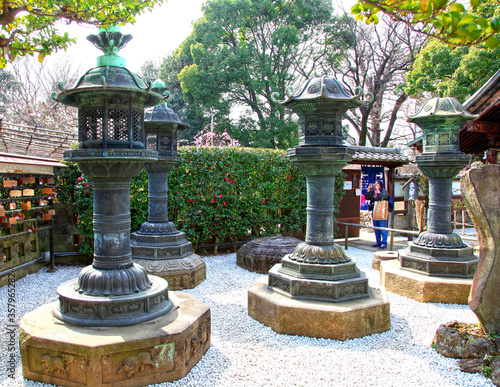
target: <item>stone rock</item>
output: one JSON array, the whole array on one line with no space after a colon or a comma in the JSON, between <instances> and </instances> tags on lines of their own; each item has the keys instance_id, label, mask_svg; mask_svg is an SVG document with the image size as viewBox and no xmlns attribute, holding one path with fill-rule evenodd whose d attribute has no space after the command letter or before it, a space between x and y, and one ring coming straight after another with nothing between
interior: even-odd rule
<instances>
[{"instance_id":1,"label":"stone rock","mask_svg":"<svg viewBox=\"0 0 500 387\"><path fill-rule=\"evenodd\" d=\"M487 165L480 168L472 168L462 177L461 187L465 204L477 231L480 247L478 265L471 289L469 304L472 310L477 316L484 329L489 333L495 333L500 332L500 297L498 297L498 287L500 283L500 250L496 241L500 232L500 194L500 165Z\"/></svg>"},{"instance_id":2,"label":"stone rock","mask_svg":"<svg viewBox=\"0 0 500 387\"><path fill-rule=\"evenodd\" d=\"M237 265L249 271L265 274L267 274L274 265L280 263L282 259L285 255L293 253L295 248L301 241L293 237L284 237L280 234L276 235L277 236L260 238L245 243L237 252Z\"/></svg>"},{"instance_id":3,"label":"stone rock","mask_svg":"<svg viewBox=\"0 0 500 387\"><path fill-rule=\"evenodd\" d=\"M433 339L433 343L437 352L446 357L455 358L464 358L465 356L467 341L466 335L453 327L456 321L440 326L437 331Z\"/></svg>"},{"instance_id":4,"label":"stone rock","mask_svg":"<svg viewBox=\"0 0 500 387\"><path fill-rule=\"evenodd\" d=\"M398 252L392 251L377 251L379 252L375 252L373 257L372 264L373 269L378 270L380 270L380 262L388 260L396 259L400 258Z\"/></svg>"},{"instance_id":5,"label":"stone rock","mask_svg":"<svg viewBox=\"0 0 500 387\"><path fill-rule=\"evenodd\" d=\"M461 359L459 362L460 369L462 372L471 373L480 373L483 366L483 359L473 358L471 359Z\"/></svg>"},{"instance_id":6,"label":"stone rock","mask_svg":"<svg viewBox=\"0 0 500 387\"><path fill-rule=\"evenodd\" d=\"M464 357L467 358L483 358L487 355L494 355L495 351L494 347L490 341L484 337L469 336L466 346Z\"/></svg>"},{"instance_id":7,"label":"stone rock","mask_svg":"<svg viewBox=\"0 0 500 387\"><path fill-rule=\"evenodd\" d=\"M498 358L493 360L490 364L491 374L491 380L496 386L500 386L500 358Z\"/></svg>"}]
</instances>

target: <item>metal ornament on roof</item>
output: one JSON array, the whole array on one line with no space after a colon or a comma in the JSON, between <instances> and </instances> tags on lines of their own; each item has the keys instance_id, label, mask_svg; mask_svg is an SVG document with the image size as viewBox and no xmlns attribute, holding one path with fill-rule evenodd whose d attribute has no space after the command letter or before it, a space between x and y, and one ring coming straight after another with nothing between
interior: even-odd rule
<instances>
[{"instance_id":1,"label":"metal ornament on roof","mask_svg":"<svg viewBox=\"0 0 500 387\"><path fill-rule=\"evenodd\" d=\"M195 287L206 278L206 265L203 259L192 252L192 244L186 238L184 232L178 231L173 223L168 220L168 174L178 162L177 151L177 130L190 127L179 119L178 115L164 103L145 110L145 128L147 149L158 151L158 161L146 163L145 168L148 173L148 220L142 224L137 232L133 233L131 239L132 257L134 261L144 267L148 273L156 275L168 280L170 288L175 290ZM168 93L163 82L158 79L153 85L152 90L168 98Z\"/></svg>"},{"instance_id":2,"label":"metal ornament on roof","mask_svg":"<svg viewBox=\"0 0 500 387\"><path fill-rule=\"evenodd\" d=\"M290 108L299 115L299 146L288 150L287 154L307 178L307 224L305 242L298 245L291 254L287 255L269 271L269 286L294 298L311 299L334 302L352 300L369 297L368 281L342 249L334 241L333 219L334 205L334 188L335 178L351 159L354 152L343 144L342 127L342 118L348 109L361 106L371 100L371 96L363 100L363 92L359 89L356 95L351 94L344 85L334 78L309 78L295 92L290 88L286 89L287 98L281 104Z\"/></svg>"},{"instance_id":3,"label":"metal ornament on roof","mask_svg":"<svg viewBox=\"0 0 500 387\"><path fill-rule=\"evenodd\" d=\"M451 220L452 206L452 186L453 178L469 163L470 157L459 151L459 129L465 122L478 117L467 112L456 98L433 98L426 102L416 115L409 117L408 121L417 124L424 131L424 153L416 157L416 164L425 176L429 177L429 204L427 230L421 233L415 242L409 242L409 247L399 254L401 267L405 269L436 276L462 277L469 278L473 277L478 261L478 257L474 255L473 248L464 243L460 235L453 232Z\"/></svg>"},{"instance_id":4,"label":"metal ornament on roof","mask_svg":"<svg viewBox=\"0 0 500 387\"><path fill-rule=\"evenodd\" d=\"M93 199L94 259L92 265L83 269L76 280L69 281L58 287L59 304L54 313L57 318L72 324L90 326L115 326L135 324L164 315L173 307L168 295L168 283L161 278L147 275L146 269L132 262L130 242L130 179L139 173L145 163L157 160L157 151L145 149L144 122L143 112L145 107L156 105L164 98L159 94L151 91L151 85L147 85L136 75L125 68L125 61L116 54L130 39L129 35L123 36L117 27L107 31L101 29L98 34L88 38L106 54L97 59L97 67L86 72L73 88L67 89L60 85L62 91L57 97L57 101L78 108L79 148L64 153L64 160L78 163L83 173L90 179L93 186Z\"/></svg>"}]
</instances>

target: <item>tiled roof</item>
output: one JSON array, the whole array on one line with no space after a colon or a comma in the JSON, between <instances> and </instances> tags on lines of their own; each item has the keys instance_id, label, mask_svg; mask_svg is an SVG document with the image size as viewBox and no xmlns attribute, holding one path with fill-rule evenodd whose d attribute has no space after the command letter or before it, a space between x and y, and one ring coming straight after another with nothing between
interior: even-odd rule
<instances>
[{"instance_id":1,"label":"tiled roof","mask_svg":"<svg viewBox=\"0 0 500 387\"><path fill-rule=\"evenodd\" d=\"M61 163L56 160L45 158L22 155L7 153L0 152L0 163L16 164L31 165L39 166L56 167L66 167L68 166Z\"/></svg>"},{"instance_id":2,"label":"tiled roof","mask_svg":"<svg viewBox=\"0 0 500 387\"><path fill-rule=\"evenodd\" d=\"M376 163L376 162L384 164L384 163L397 164L408 164L409 160L407 156L403 155L398 149L394 148L386 148L368 147L354 146L350 148L355 149L355 154L353 157L353 162L360 163L369 162Z\"/></svg>"}]
</instances>

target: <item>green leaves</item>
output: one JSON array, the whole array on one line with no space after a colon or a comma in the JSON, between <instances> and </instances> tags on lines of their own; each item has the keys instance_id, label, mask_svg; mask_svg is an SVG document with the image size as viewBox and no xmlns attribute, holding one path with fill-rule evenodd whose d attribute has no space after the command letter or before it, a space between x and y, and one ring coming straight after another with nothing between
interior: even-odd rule
<instances>
[{"instance_id":1,"label":"green leaves","mask_svg":"<svg viewBox=\"0 0 500 387\"><path fill-rule=\"evenodd\" d=\"M484 42L491 49L498 47L498 38L493 35L500 32L500 23L495 15L486 16L477 13L486 7L484 3L494 4L496 0L487 0L481 3L479 0L471 1L469 10L461 3L455 0L414 0L410 1L376 0L360 0L350 11L355 15L357 20L364 20L368 24L375 22L377 13L382 12L388 14L395 20L403 22L416 31L455 46L466 46L477 45Z\"/></svg>"},{"instance_id":2,"label":"green leaves","mask_svg":"<svg viewBox=\"0 0 500 387\"><path fill-rule=\"evenodd\" d=\"M44 57L55 51L66 48L76 41L66 33L62 34L56 29L56 21L62 19L69 23L74 22L102 26L108 26L116 24L134 23L136 15L152 8L164 0L149 0L138 2L134 0L117 1L113 0L106 0L99 2L92 0L82 0L75 2L56 0L37 1L33 0L4 0L2 9L0 13L0 68L5 67L6 63L14 60L17 56L38 55L39 61L43 61Z\"/></svg>"}]
</instances>

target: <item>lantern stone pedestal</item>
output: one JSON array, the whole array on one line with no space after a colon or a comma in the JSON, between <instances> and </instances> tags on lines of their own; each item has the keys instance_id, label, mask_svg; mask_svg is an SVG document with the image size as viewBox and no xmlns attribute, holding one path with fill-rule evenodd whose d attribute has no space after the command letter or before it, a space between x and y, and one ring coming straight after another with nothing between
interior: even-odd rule
<instances>
[{"instance_id":1,"label":"lantern stone pedestal","mask_svg":"<svg viewBox=\"0 0 500 387\"><path fill-rule=\"evenodd\" d=\"M201 358L210 346L210 311L208 307L191 296L183 293L168 292L177 309L161 317L150 321L125 327L95 328L66 324L54 318L52 311L57 303L47 304L25 315L20 322L20 343L24 378L60 386L80 387L87 386L97 387L101 386L132 387L174 381L184 377Z\"/></svg>"},{"instance_id":2,"label":"lantern stone pedestal","mask_svg":"<svg viewBox=\"0 0 500 387\"><path fill-rule=\"evenodd\" d=\"M305 242L298 244L292 253L287 255L269 271L268 278L257 281L248 292L248 315L279 333L346 340L390 330L390 311L388 298L383 287L376 289L369 286L367 279L340 247L334 243L333 223L335 178L351 159L354 151L343 145L341 120L347 109L364 105L358 98L362 95L351 95L343 85L333 78L314 78L306 81L294 96L287 88L288 99L280 103L293 109L299 116L299 146L288 150L287 155L306 177L307 185L307 222Z\"/></svg>"},{"instance_id":3,"label":"lantern stone pedestal","mask_svg":"<svg viewBox=\"0 0 500 387\"><path fill-rule=\"evenodd\" d=\"M401 269L400 264L398 260L380 261L380 283L389 291L415 300L419 302L448 303L452 303L465 305L468 304L468 299L472 283L472 279L447 277L441 277L424 275L414 271L405 270Z\"/></svg>"},{"instance_id":4,"label":"lantern stone pedestal","mask_svg":"<svg viewBox=\"0 0 500 387\"><path fill-rule=\"evenodd\" d=\"M296 299L286 296L275 288L268 286L267 278L261 278L250 289L248 293L248 312L251 317L269 327L277 333L340 340L344 341L348 339L358 338L377 333L381 333L390 330L390 307L388 297L383 287L378 288L368 287L368 298L336 303Z\"/></svg>"},{"instance_id":5,"label":"lantern stone pedestal","mask_svg":"<svg viewBox=\"0 0 500 387\"><path fill-rule=\"evenodd\" d=\"M416 157L416 164L429 181L429 205L427 230L421 233L415 241L408 243L408 248L401 251L399 256L400 268L387 264L381 272L381 283L385 285L387 290L424 302L442 302L466 304L471 284L479 259L474 253L473 248L464 243L459 235L453 232L451 223L452 203L452 180L467 163L470 157L460 152L458 141L458 130L466 122L476 117L463 110L463 106L455 98L433 98L425 103L421 110L414 116L408 118L409 122L414 122L424 130L424 153Z\"/></svg>"}]
</instances>

